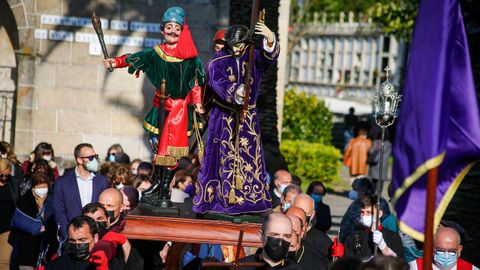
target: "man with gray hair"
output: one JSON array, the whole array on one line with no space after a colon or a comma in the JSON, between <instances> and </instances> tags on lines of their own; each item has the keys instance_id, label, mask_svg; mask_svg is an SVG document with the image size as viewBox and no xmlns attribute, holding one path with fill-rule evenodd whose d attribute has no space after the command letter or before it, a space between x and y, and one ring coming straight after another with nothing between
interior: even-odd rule
<instances>
[{"instance_id":1,"label":"man with gray hair","mask_svg":"<svg viewBox=\"0 0 480 270\"><path fill-rule=\"evenodd\" d=\"M274 173L272 184L273 182L273 189L270 193L272 201L272 206L273 208L277 207L281 203L280 199L283 192L286 187L292 183L292 177L290 173L288 171L284 170L280 170Z\"/></svg>"},{"instance_id":2,"label":"man with gray hair","mask_svg":"<svg viewBox=\"0 0 480 270\"><path fill-rule=\"evenodd\" d=\"M273 212L277 213L282 212L280 213L284 213L291 207L294 200L297 195L302 193L302 191L300 187L294 184L289 184L283 191L282 195L280 199L280 205L279 205L273 209Z\"/></svg>"}]
</instances>

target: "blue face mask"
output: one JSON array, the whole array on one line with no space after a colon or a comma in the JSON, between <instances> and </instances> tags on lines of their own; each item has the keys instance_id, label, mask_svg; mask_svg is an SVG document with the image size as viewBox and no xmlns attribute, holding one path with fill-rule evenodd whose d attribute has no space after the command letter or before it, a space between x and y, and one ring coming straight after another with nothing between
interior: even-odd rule
<instances>
[{"instance_id":1,"label":"blue face mask","mask_svg":"<svg viewBox=\"0 0 480 270\"><path fill-rule=\"evenodd\" d=\"M97 172L98 168L98 163L96 158L92 159L94 160L88 162L85 167L86 167L86 169L90 172Z\"/></svg>"},{"instance_id":2,"label":"blue face mask","mask_svg":"<svg viewBox=\"0 0 480 270\"><path fill-rule=\"evenodd\" d=\"M441 269L447 269L453 267L457 262L457 256L456 252L439 251L435 251L434 256L434 263Z\"/></svg>"},{"instance_id":3,"label":"blue face mask","mask_svg":"<svg viewBox=\"0 0 480 270\"><path fill-rule=\"evenodd\" d=\"M108 157L108 161L113 162L115 162L115 155L113 155L109 154Z\"/></svg>"},{"instance_id":4,"label":"blue face mask","mask_svg":"<svg viewBox=\"0 0 480 270\"><path fill-rule=\"evenodd\" d=\"M315 201L313 202L318 203L322 201L323 199L323 195L319 195L319 194L312 193L311 195L310 193L310 197Z\"/></svg>"},{"instance_id":5,"label":"blue face mask","mask_svg":"<svg viewBox=\"0 0 480 270\"><path fill-rule=\"evenodd\" d=\"M354 201L354 200L358 199L358 195L357 191L353 190L351 190L348 195L349 199Z\"/></svg>"},{"instance_id":6,"label":"blue face mask","mask_svg":"<svg viewBox=\"0 0 480 270\"><path fill-rule=\"evenodd\" d=\"M280 194L284 194L283 193L285 189L288 185L289 184L281 184L280 187L280 191L279 189L280 193Z\"/></svg>"}]
</instances>

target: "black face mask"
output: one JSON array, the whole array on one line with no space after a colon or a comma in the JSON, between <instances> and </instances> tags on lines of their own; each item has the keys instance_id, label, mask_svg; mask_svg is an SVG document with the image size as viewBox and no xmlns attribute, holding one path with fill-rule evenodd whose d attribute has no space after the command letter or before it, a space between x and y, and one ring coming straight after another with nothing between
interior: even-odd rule
<instances>
[{"instance_id":1,"label":"black face mask","mask_svg":"<svg viewBox=\"0 0 480 270\"><path fill-rule=\"evenodd\" d=\"M267 256L271 259L276 262L286 258L290 244L290 242L288 242L280 238L274 238L276 237L267 236L267 241L264 247L264 250Z\"/></svg>"},{"instance_id":2,"label":"black face mask","mask_svg":"<svg viewBox=\"0 0 480 270\"><path fill-rule=\"evenodd\" d=\"M76 244L72 243L68 243L65 252L66 253L70 254L70 256L74 259L78 261L84 261L89 258L90 254L89 249L89 243Z\"/></svg>"},{"instance_id":3,"label":"black face mask","mask_svg":"<svg viewBox=\"0 0 480 270\"><path fill-rule=\"evenodd\" d=\"M287 259L294 261L296 261L296 252L294 251L289 251L287 255Z\"/></svg>"},{"instance_id":4,"label":"black face mask","mask_svg":"<svg viewBox=\"0 0 480 270\"><path fill-rule=\"evenodd\" d=\"M127 209L123 210L122 210L120 214L120 218L122 221L124 217L128 214L129 210L125 210Z\"/></svg>"},{"instance_id":5,"label":"black face mask","mask_svg":"<svg viewBox=\"0 0 480 270\"><path fill-rule=\"evenodd\" d=\"M107 218L108 218L111 224L115 222L115 220L116 220L114 211L110 210L111 211L106 211Z\"/></svg>"},{"instance_id":6,"label":"black face mask","mask_svg":"<svg viewBox=\"0 0 480 270\"><path fill-rule=\"evenodd\" d=\"M103 238L104 235L109 232L108 228L107 227L107 222L105 221L101 221L103 222L97 222L99 233L100 240L102 238Z\"/></svg>"}]
</instances>

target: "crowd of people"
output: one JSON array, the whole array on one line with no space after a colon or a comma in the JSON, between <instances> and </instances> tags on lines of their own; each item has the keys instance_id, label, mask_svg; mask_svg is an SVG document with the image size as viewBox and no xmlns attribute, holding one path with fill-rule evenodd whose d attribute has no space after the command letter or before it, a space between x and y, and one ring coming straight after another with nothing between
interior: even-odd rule
<instances>
[{"instance_id":1,"label":"crowd of people","mask_svg":"<svg viewBox=\"0 0 480 270\"><path fill-rule=\"evenodd\" d=\"M143 126L148 132L153 155L153 162L130 158L120 144L109 146L105 159L100 159L92 144L80 143L73 150L74 163L59 168L52 144L44 142L38 144L25 161L20 162L8 142L0 142L0 270L57 269L91 270L146 269L206 269L202 263L208 261L231 262L239 255L240 260L235 263L243 269L300 269L308 270L367 269L420 269L423 265L422 245L400 230L386 198L376 198L375 186L386 176L387 161L379 168L381 138L375 135L373 143L368 137L368 129L359 123L352 108L345 119L346 144L344 162L349 167L353 182L348 197L352 200L341 221L339 234L332 238L328 234L332 226L330 207L323 201L328 189L319 181L311 181L304 194L300 178L282 169L267 174L256 110L256 101L262 74L278 57L280 49L274 33L260 20L255 26L255 34L263 37L262 50L254 49L251 55L245 53L253 38L251 31L246 26L234 25L217 33L214 38L216 55L204 69L190 35L183 8L171 7L165 11L162 20L162 33L166 42L139 52L103 60L105 68L128 68L128 72L138 76L143 71L156 89L153 107L146 116ZM169 200L202 216L206 213L220 213L225 216L261 213L260 248L227 246L214 243L187 244L171 239L167 242L129 239L122 233L127 223L126 216L140 203L151 208L169 206ZM433 269L450 270L479 269L461 258L467 234L457 223L443 220L435 235ZM199 127L205 111L203 105L210 108L207 140L202 165L198 156L190 155L188 131L195 133L200 141ZM202 99L201 90L207 80L213 99ZM384 147L385 161L391 148L388 144Z\"/></svg>"},{"instance_id":2,"label":"crowd of people","mask_svg":"<svg viewBox=\"0 0 480 270\"><path fill-rule=\"evenodd\" d=\"M175 238L166 243L135 240L131 241L121 234L126 222L124 218L138 203L143 191L147 190L154 181L154 168L151 163L137 159L131 160L118 143L110 147L102 163L93 146L86 143L78 144L74 149L75 167L61 169L57 166L52 145L42 142L32 152L26 161L20 162L8 143L0 142L0 223L0 269L116 269L163 269L173 255L178 267L186 269L198 269L204 260L232 261L231 250L222 245L202 244L197 247L184 245L181 254L174 254ZM259 262L257 269L420 269L423 262L421 244L399 230L395 216L390 210L389 201L382 198L377 208L373 181L367 177L360 177L353 181L349 196L352 201L342 219L338 237L331 238L328 233L332 225L330 209L323 201L327 191L326 187L319 181L310 182L305 194L301 188L301 180L284 170L279 170L271 177L270 192L274 207L263 216L261 231L262 249L243 248L241 262ZM444 220L435 237L434 269L478 269L462 259L462 244L469 235L455 223ZM181 159L170 187L172 201L179 203L191 203L194 195L199 165L196 156Z\"/></svg>"}]
</instances>

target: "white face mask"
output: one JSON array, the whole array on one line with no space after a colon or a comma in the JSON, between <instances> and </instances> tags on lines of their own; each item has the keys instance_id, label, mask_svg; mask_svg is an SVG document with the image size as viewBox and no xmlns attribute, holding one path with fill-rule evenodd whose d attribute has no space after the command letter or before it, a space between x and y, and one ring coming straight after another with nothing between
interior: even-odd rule
<instances>
[{"instance_id":1,"label":"white face mask","mask_svg":"<svg viewBox=\"0 0 480 270\"><path fill-rule=\"evenodd\" d=\"M374 225L376 220L374 216L372 219L372 216L361 216L360 219L360 223L365 226L369 228L372 226L373 223Z\"/></svg>"},{"instance_id":2,"label":"white face mask","mask_svg":"<svg viewBox=\"0 0 480 270\"><path fill-rule=\"evenodd\" d=\"M52 156L50 155L46 155L42 156L43 159L47 161L48 161L52 160Z\"/></svg>"},{"instance_id":3,"label":"white face mask","mask_svg":"<svg viewBox=\"0 0 480 270\"><path fill-rule=\"evenodd\" d=\"M120 183L115 185L117 190L119 190L124 187L123 183Z\"/></svg>"},{"instance_id":4,"label":"white face mask","mask_svg":"<svg viewBox=\"0 0 480 270\"><path fill-rule=\"evenodd\" d=\"M6 154L1 154L1 158L5 158L3 159L7 158L7 154L5 153Z\"/></svg>"},{"instance_id":5,"label":"white face mask","mask_svg":"<svg viewBox=\"0 0 480 270\"><path fill-rule=\"evenodd\" d=\"M138 169L133 169L131 170L132 174L136 174L135 175L138 173Z\"/></svg>"},{"instance_id":6,"label":"white face mask","mask_svg":"<svg viewBox=\"0 0 480 270\"><path fill-rule=\"evenodd\" d=\"M48 188L33 188L32 190L37 196L41 198L45 198L48 193Z\"/></svg>"},{"instance_id":7,"label":"white face mask","mask_svg":"<svg viewBox=\"0 0 480 270\"><path fill-rule=\"evenodd\" d=\"M96 158L95 158L91 161L89 161L85 166L87 171L88 170L90 172L97 172L98 168L98 162Z\"/></svg>"}]
</instances>

